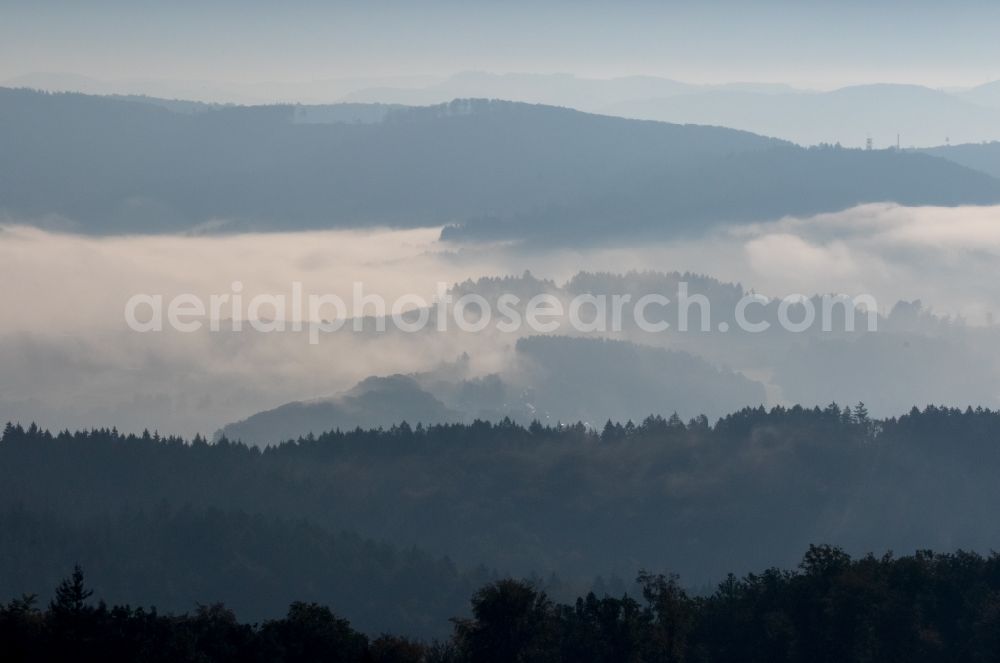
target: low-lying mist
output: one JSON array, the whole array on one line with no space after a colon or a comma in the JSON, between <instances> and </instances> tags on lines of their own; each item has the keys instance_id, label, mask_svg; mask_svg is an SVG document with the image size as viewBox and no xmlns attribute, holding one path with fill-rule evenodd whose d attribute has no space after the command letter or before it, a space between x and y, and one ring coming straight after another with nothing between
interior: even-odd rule
<instances>
[{"instance_id":1,"label":"low-lying mist","mask_svg":"<svg viewBox=\"0 0 1000 663\"><path fill-rule=\"evenodd\" d=\"M532 274L562 284L579 272L677 271L704 274L770 295L829 293L872 294L884 315L900 300L917 300L939 316L960 316L979 329L945 339L954 352L982 354L981 369L989 376L998 362L991 325L993 312L1000 310L1000 207L910 208L887 204L862 206L840 213L723 228L704 237L631 246L623 238L615 248L536 250L527 245L461 245L438 242L439 229L311 232L225 235L88 237L50 232L12 223L0 227L0 279L5 284L0 321L0 420L33 421L50 428L116 425L125 430L154 429L179 434L210 433L225 424L292 400L309 399L345 390L367 376L426 371L467 351L478 374L495 373L510 361L518 334L422 333L354 334L344 330L310 346L304 334L255 332L139 333L127 328L123 312L127 299L136 293L161 294L165 300L186 292L202 298L231 291L238 280L245 301L257 294L285 294L299 281L305 293L335 293L350 303L354 282L391 302L408 293L432 302L439 283L453 284L486 276ZM740 365L741 339L736 334L715 344L733 343L732 353L683 348L768 383L767 371ZM826 396L821 368L796 374L797 401ZM668 332L647 340L650 345L674 347L674 337ZM782 400L781 386L768 390L770 400ZM926 391L928 402L942 393L931 384Z\"/></svg>"}]
</instances>

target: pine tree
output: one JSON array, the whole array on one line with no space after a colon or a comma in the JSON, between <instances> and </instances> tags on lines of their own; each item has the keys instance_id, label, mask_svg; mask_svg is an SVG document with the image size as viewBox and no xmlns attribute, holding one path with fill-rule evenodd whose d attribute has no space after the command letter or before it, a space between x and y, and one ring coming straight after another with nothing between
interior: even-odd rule
<instances>
[{"instance_id":1,"label":"pine tree","mask_svg":"<svg viewBox=\"0 0 1000 663\"><path fill-rule=\"evenodd\" d=\"M74 570L70 578L64 579L55 590L55 597L50 605L50 610L55 613L60 614L79 615L86 609L86 601L94 592L85 587L83 571L79 565L75 565Z\"/></svg>"}]
</instances>

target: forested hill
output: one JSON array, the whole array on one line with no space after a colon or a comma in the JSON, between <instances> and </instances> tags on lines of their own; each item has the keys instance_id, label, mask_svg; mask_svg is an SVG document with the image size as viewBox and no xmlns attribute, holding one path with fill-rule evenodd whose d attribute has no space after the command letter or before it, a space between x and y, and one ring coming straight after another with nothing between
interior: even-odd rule
<instances>
[{"instance_id":1,"label":"forested hill","mask_svg":"<svg viewBox=\"0 0 1000 663\"><path fill-rule=\"evenodd\" d=\"M120 545L135 564L100 564L95 583L116 589L114 601L153 601L179 610L195 601L222 600L256 616L274 587L285 587L282 597L319 600L339 586L357 597L367 582L383 582L350 617L387 628L372 615L406 624L429 600L426 578L437 578L445 598L434 598L437 616L469 587L469 577L432 560L447 554L461 570L484 564L503 573L557 575L565 582L589 582L598 574L629 578L638 568L676 570L691 584L710 582L722 573L795 563L794 554L812 542L836 542L851 551L965 548L986 551L1000 546L992 517L1000 496L1000 412L931 408L884 420L869 419L863 406L745 409L710 424L707 420L652 417L641 423L608 424L600 433L581 426L519 426L510 421L328 433L259 450L225 441L213 444L99 431L55 434L8 425L0 442L0 500L5 536L0 539L0 589L10 594L49 585L76 560L113 560ZM407 549L416 545L428 552L412 558L397 552L363 554L364 545L329 534L346 530ZM349 582L334 569L354 569L359 580ZM236 578L244 581L219 585L212 578ZM410 618L388 608L402 605Z\"/></svg>"},{"instance_id":2,"label":"forested hill","mask_svg":"<svg viewBox=\"0 0 1000 663\"><path fill-rule=\"evenodd\" d=\"M212 107L193 113L126 99L0 88L0 209L13 221L56 223L86 233L183 231L211 222L215 228L278 230L336 227L451 225L447 237L470 239L504 237L561 243L638 234L668 235L700 229L707 224L829 211L871 201L945 205L1000 202L1000 181L950 162L921 154L802 148L746 132L722 128L632 120L588 114L562 108L483 100L462 100L427 108L325 108L310 115L295 106ZM362 116L366 121L337 121Z\"/></svg>"},{"instance_id":3,"label":"forested hill","mask_svg":"<svg viewBox=\"0 0 1000 663\"><path fill-rule=\"evenodd\" d=\"M595 427L606 418L639 418L668 404L687 417L706 412L713 418L747 404L766 402L764 387L731 370L721 370L691 354L614 340L556 336L534 336L518 339L514 345L516 360L499 372L474 378L465 374L469 361L468 355L430 372L367 378L345 393L305 402L292 402L222 427L221 436L263 446L278 440L336 429L371 428L391 425L402 420L421 421L426 424L510 418L545 422L584 421Z\"/></svg>"},{"instance_id":4,"label":"forested hill","mask_svg":"<svg viewBox=\"0 0 1000 663\"><path fill-rule=\"evenodd\" d=\"M995 177L1000 177L1000 140L991 142L959 144L955 145L949 145L923 149L921 152L946 159L967 167L986 173Z\"/></svg>"}]
</instances>

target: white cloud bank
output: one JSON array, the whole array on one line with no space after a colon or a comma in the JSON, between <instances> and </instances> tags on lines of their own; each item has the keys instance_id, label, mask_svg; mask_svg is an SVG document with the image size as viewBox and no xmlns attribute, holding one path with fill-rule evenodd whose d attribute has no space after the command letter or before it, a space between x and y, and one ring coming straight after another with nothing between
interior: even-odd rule
<instances>
[{"instance_id":1,"label":"white cloud bank","mask_svg":"<svg viewBox=\"0 0 1000 663\"><path fill-rule=\"evenodd\" d=\"M467 349L484 351L485 339L387 337L373 341L339 334L334 342L311 347L302 338L283 335L135 334L124 325L124 304L133 293L207 295L229 292L233 281L242 281L246 298L258 293L287 293L293 280L303 282L305 292L334 293L350 299L352 281L391 300L409 292L431 299L439 282L454 282L486 275L518 274L527 268L539 276L565 280L580 270L623 272L631 269L688 270L742 283L768 294L843 292L849 294L872 293L885 310L899 299L921 299L939 313L962 315L978 324L1000 308L1000 207L909 208L892 205L868 205L838 213L720 230L703 239L601 249L518 252L512 249L446 246L437 242L437 229L368 232L344 231L183 237L173 236L82 237L11 225L0 227L0 419L38 420L49 427L119 424L123 428L149 427L179 433L210 432L222 424L289 400L313 397L346 388L365 375L420 370Z\"/></svg>"}]
</instances>

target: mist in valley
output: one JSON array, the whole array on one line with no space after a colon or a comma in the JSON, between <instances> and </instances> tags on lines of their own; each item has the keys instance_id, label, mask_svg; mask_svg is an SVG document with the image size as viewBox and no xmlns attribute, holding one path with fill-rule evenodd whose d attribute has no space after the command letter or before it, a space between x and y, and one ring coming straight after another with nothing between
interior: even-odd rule
<instances>
[{"instance_id":1,"label":"mist in valley","mask_svg":"<svg viewBox=\"0 0 1000 663\"><path fill-rule=\"evenodd\" d=\"M1000 545L993 525L1000 468L1000 144L999 9L980 3L566 3L208 3L145 8L111 0L90 5L4 7L0 30L0 647L13 660L336 660L371 663L488 663L504 661L998 660Z\"/></svg>"},{"instance_id":2,"label":"mist in valley","mask_svg":"<svg viewBox=\"0 0 1000 663\"><path fill-rule=\"evenodd\" d=\"M347 391L367 377L429 372L469 354L462 380L504 376L514 393L492 407L461 408L444 401L457 421L488 412L507 414L521 420L546 414L510 404L532 386L516 348L518 338L535 334L526 327L511 333L467 333L452 325L448 332L402 333L389 321L387 332L353 332L351 324L311 345L305 332L232 331L231 318L223 317L219 331L135 333L125 325L124 308L131 295L161 294L165 301L186 292L203 299L230 292L238 281L245 303L258 294L289 296L296 281L304 294L335 294L351 304L356 284L391 303L410 294L432 305L442 283L455 292L490 290L474 285L481 277L516 277L509 285L568 298L595 287L571 283L578 273L634 275L600 287L675 298L678 279L641 278L643 272L700 274L767 295L870 294L878 303L882 326L878 333L826 339L820 334L683 333L673 329L658 334L627 328L618 333L583 332L694 355L717 369L735 371L763 387L765 404L862 399L879 415L896 414L909 403L996 404L999 395L991 387L998 366L992 312L1000 309L996 256L1000 248L994 207L910 208L885 204L863 206L838 213L721 228L701 238L592 249L534 249L516 244L479 245L441 242L436 229L96 238L8 225L2 231L0 270L22 285L6 297L7 314L0 323L3 418L59 429L112 424L123 430L211 435L225 425L289 402L320 399ZM637 418L653 412L602 409L594 397L574 409L558 405L547 414L554 421L580 417L595 427L608 418ZM718 416L726 409L663 398L659 410ZM386 409L369 424L389 425L396 416ZM622 371L614 388L625 389L630 375ZM844 357L857 357L854 376L845 366ZM592 391L610 388L594 374ZM734 305L723 298L717 305L718 314ZM273 317L274 309L264 304L260 315ZM582 335L565 325L557 334ZM584 352L580 363L597 361Z\"/></svg>"}]
</instances>

